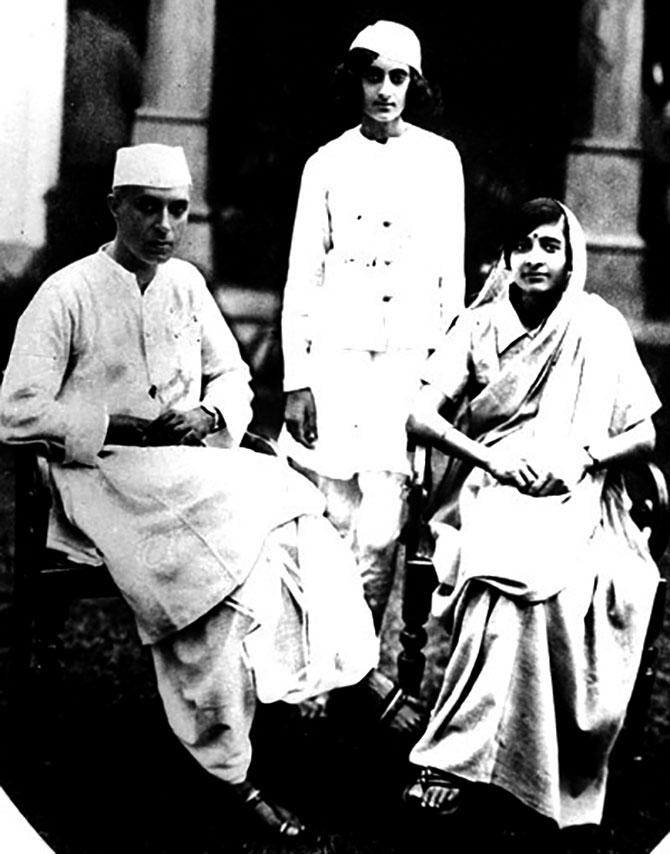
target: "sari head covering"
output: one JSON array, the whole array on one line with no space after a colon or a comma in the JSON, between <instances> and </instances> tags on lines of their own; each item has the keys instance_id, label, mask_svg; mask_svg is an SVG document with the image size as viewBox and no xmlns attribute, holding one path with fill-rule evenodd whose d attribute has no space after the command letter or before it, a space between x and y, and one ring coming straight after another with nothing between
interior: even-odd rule
<instances>
[{"instance_id":1,"label":"sari head covering","mask_svg":"<svg viewBox=\"0 0 670 854\"><path fill-rule=\"evenodd\" d=\"M581 225L576 217L568 207L557 200L545 198L536 198L521 206L508 229L499 257L492 267L480 292L469 308L473 309L484 304L507 297L514 276L509 266L509 252L515 239L528 233L534 227L541 224L555 224L561 216L565 218L565 234L569 258L568 283L564 297L569 290L571 295L584 289L586 278L586 238ZM551 209L556 208L556 217L552 218ZM524 232L524 224L527 228Z\"/></svg>"},{"instance_id":2,"label":"sari head covering","mask_svg":"<svg viewBox=\"0 0 670 854\"><path fill-rule=\"evenodd\" d=\"M486 305L509 300L510 288L514 281L514 275L508 264L510 243L520 235L519 228L524 219L529 222L528 232L539 224L533 213L533 205L537 209L539 202L545 211L550 207L546 204L549 200L566 220L565 234L569 249L571 268L567 273L567 283L559 301L521 356L512 363L469 404L467 414L471 427L478 433L485 423L490 428L493 421L500 426L500 431L489 433L486 444L492 444L531 417L537 417L540 398L544 409L548 404L544 393L547 379L565 353L566 336L578 302L583 302L586 274L586 238L580 223L568 207L554 200L537 199L523 205L506 239L498 260L490 272L479 296L466 311L473 312ZM552 222L551 214L541 221L547 223ZM494 417L491 406L499 411ZM568 377L563 388L571 383ZM570 429L575 425L565 423ZM573 347L579 346L575 339Z\"/></svg>"}]
</instances>

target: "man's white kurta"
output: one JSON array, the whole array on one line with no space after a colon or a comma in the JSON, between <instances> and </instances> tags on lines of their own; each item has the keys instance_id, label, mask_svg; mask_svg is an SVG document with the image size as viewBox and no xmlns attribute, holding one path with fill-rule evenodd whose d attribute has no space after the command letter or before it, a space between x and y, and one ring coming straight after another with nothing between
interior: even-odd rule
<instances>
[{"instance_id":1,"label":"man's white kurta","mask_svg":"<svg viewBox=\"0 0 670 854\"><path fill-rule=\"evenodd\" d=\"M251 417L249 371L241 357L238 346L198 270L189 263L174 259L158 267L154 279L141 294L135 276L114 261L103 249L62 269L42 285L19 322L6 374L5 395L10 401L2 416L5 426L11 426L12 438L34 438L39 434L64 444L66 461L95 464L107 431L109 414L128 414L153 420L168 407L187 411L203 402L224 412L230 441L238 443Z\"/></svg>"},{"instance_id":2,"label":"man's white kurta","mask_svg":"<svg viewBox=\"0 0 670 854\"><path fill-rule=\"evenodd\" d=\"M135 612L143 639L154 641L193 622L226 597L246 579L270 530L305 513L322 514L324 505L317 490L278 461L248 451L217 448L103 446L110 413L156 418L164 408L190 409L203 401L220 409L227 423L227 444L238 442L251 416L249 374L237 344L195 267L174 259L161 266L142 295L133 276L102 251L64 268L45 282L21 318L2 387L1 438L11 442L42 437L65 446L65 461L50 468L70 530L58 526L53 532L52 545L88 546L88 555L95 554L94 542ZM252 484L263 483L262 502Z\"/></svg>"},{"instance_id":3,"label":"man's white kurta","mask_svg":"<svg viewBox=\"0 0 670 854\"><path fill-rule=\"evenodd\" d=\"M319 491L282 460L236 447L251 416L249 374L232 334L196 268L176 259L158 267L154 278L141 294L135 277L110 258L103 250L61 270L43 284L19 322L0 398L0 440L14 442L42 438L64 447L64 461L50 466L62 523L52 530L52 545L103 560L134 612L142 641L153 644L159 686L172 727L202 765L224 779L237 783L245 777L250 757L248 736L253 710L250 683L253 673L253 698L297 702L313 694L359 681L377 662L378 644L352 556L323 515L325 502ZM153 419L167 408L189 410L203 402L220 410L227 426L211 439L224 447L165 446L145 447L104 444L110 416L124 414ZM196 657L185 664L170 654L171 645L188 646ZM332 615L346 613L346 630ZM243 634L232 631L242 614Z\"/></svg>"}]
</instances>

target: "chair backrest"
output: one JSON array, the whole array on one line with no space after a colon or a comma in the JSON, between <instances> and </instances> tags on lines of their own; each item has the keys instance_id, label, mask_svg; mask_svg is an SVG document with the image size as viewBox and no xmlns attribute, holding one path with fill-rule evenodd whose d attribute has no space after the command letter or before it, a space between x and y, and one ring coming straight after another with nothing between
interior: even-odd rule
<instances>
[{"instance_id":1,"label":"chair backrest","mask_svg":"<svg viewBox=\"0 0 670 854\"><path fill-rule=\"evenodd\" d=\"M639 528L647 534L650 552L656 563L660 563L670 539L670 511L667 481L662 471L656 463L649 461L640 461L629 466L623 471L628 493L631 499L631 516Z\"/></svg>"},{"instance_id":2,"label":"chair backrest","mask_svg":"<svg viewBox=\"0 0 670 854\"><path fill-rule=\"evenodd\" d=\"M51 496L41 463L48 449L47 443L30 443L25 445L16 445L11 447L15 463L14 473L15 481L15 559L14 563L15 583L20 586L35 566L39 566L44 562Z\"/></svg>"}]
</instances>

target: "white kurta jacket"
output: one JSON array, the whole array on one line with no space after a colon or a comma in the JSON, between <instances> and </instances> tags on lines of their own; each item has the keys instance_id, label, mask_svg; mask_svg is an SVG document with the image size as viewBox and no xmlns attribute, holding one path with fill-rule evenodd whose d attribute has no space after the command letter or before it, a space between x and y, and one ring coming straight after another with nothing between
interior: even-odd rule
<instances>
[{"instance_id":1,"label":"white kurta jacket","mask_svg":"<svg viewBox=\"0 0 670 854\"><path fill-rule=\"evenodd\" d=\"M381 144L364 137L359 128L350 129L318 150L305 165L294 226L282 320L285 390L311 387L317 398L320 440L315 453L289 447L289 452L309 467L331 476L346 477L363 468L402 470L407 399L418 380L417 371L420 360L436 344L463 303L464 194L461 161L453 142L409 124L404 133ZM343 407L351 411L358 400L368 401L371 417L364 413L342 421ZM361 449L377 448L374 462L362 458ZM393 354L392 370L383 365L387 354ZM343 366L347 385L343 387Z\"/></svg>"}]
</instances>

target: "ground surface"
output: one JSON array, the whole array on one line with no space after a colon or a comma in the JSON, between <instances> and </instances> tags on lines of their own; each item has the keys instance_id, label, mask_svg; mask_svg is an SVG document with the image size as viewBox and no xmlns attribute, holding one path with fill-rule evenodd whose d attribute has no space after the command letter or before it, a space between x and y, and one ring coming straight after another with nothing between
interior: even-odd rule
<instances>
[{"instance_id":1,"label":"ground surface","mask_svg":"<svg viewBox=\"0 0 670 854\"><path fill-rule=\"evenodd\" d=\"M2 785L57 854L110 854L118 852L157 854L213 854L217 852L279 853L285 848L270 843L248 827L217 785L196 766L170 736L153 685L150 661L137 642L129 614L120 600L78 603L64 632L63 669L55 686L45 683L19 722L13 721L3 695ZM646 854L670 829L670 723L666 699L670 677L670 646L662 639L660 665L642 761L614 764L605 825L598 835L557 836L508 804L479 802L458 822L427 825L403 807L399 798L407 773L407 742L374 722L374 704L361 698L344 702L327 722L304 722L288 706L262 708L256 732L256 779L298 812L314 831L309 841L293 849L304 854L344 854L350 852L397 854L424 851L589 851L604 854ZM443 651L441 630L434 626L429 650L428 695L436 690ZM397 621L390 620L382 667L392 674Z\"/></svg>"}]
</instances>

